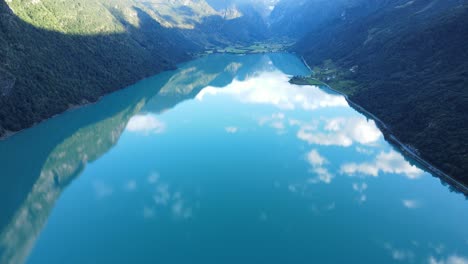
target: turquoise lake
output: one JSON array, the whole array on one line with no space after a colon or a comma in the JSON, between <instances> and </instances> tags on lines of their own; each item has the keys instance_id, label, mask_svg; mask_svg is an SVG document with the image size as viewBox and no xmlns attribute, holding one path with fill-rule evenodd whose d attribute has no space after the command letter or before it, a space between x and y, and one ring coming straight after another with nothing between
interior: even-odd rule
<instances>
[{"instance_id":1,"label":"turquoise lake","mask_svg":"<svg viewBox=\"0 0 468 264\"><path fill-rule=\"evenodd\" d=\"M162 73L105 97L98 103L67 112L0 142L0 210L0 263L81 263L380 263L468 263L468 202L463 194L457 193L388 143L374 121L350 107L343 96L322 87L292 85L287 82L291 76L311 74L296 55L278 53L255 55L212 55L182 64L176 71Z\"/></svg>"}]
</instances>

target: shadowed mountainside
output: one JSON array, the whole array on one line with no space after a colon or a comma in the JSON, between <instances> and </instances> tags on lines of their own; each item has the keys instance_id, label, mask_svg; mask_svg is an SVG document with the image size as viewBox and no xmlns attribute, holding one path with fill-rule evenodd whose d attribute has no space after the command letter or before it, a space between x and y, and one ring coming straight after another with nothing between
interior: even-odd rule
<instances>
[{"instance_id":1,"label":"shadowed mountainside","mask_svg":"<svg viewBox=\"0 0 468 264\"><path fill-rule=\"evenodd\" d=\"M209 46L225 46L231 43L245 43L264 38L263 30L250 30L254 27L262 28L263 23L256 23L254 19L258 14L225 20L220 16L203 1L196 1L181 11L184 15L177 22L171 12L178 11L166 2L148 1L133 5L131 0L119 1L113 6L109 7L103 4L106 0L90 3L85 0L74 2L63 2L45 1L34 4L25 0L16 0L8 4L4 0L0 1L0 136L23 129L70 108L97 100L103 95L165 70L174 69L176 64L192 58L194 54ZM15 13L11 10L9 4L15 8ZM21 14L20 19L16 13Z\"/></svg>"},{"instance_id":2,"label":"shadowed mountainside","mask_svg":"<svg viewBox=\"0 0 468 264\"><path fill-rule=\"evenodd\" d=\"M330 21L341 20L346 20L349 10L357 10L362 15L368 14L381 6L382 2L390 0L335 0L331 1L327 0L282 0L275 7L270 17L271 31L276 36L286 36L293 39L300 39L309 33L327 26Z\"/></svg>"},{"instance_id":3,"label":"shadowed mountainside","mask_svg":"<svg viewBox=\"0 0 468 264\"><path fill-rule=\"evenodd\" d=\"M9 85L4 86L0 102L0 136L7 131L18 131L53 115L64 111L76 105L95 101L104 94L126 86L138 80L164 70L175 68L175 63L190 58L186 51L193 49L180 35L162 27L140 10L137 10L140 22L139 29L127 24L125 33L89 36L79 35L70 35L36 28L16 17L3 0L0 3L0 80Z\"/></svg>"}]
</instances>

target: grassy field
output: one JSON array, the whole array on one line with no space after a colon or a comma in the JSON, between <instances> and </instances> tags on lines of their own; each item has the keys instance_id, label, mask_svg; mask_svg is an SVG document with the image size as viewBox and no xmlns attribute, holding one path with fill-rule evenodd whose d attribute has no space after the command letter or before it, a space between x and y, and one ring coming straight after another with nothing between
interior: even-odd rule
<instances>
[{"instance_id":1,"label":"grassy field","mask_svg":"<svg viewBox=\"0 0 468 264\"><path fill-rule=\"evenodd\" d=\"M281 41L277 42L256 42L250 46L236 45L211 49L205 51L204 54L222 53L237 54L255 54L262 53L277 52L284 51L293 45L293 43L289 41Z\"/></svg>"},{"instance_id":2,"label":"grassy field","mask_svg":"<svg viewBox=\"0 0 468 264\"><path fill-rule=\"evenodd\" d=\"M295 76L289 81L291 84L300 85L305 85L322 86L326 86L326 84L310 76Z\"/></svg>"},{"instance_id":3,"label":"grassy field","mask_svg":"<svg viewBox=\"0 0 468 264\"><path fill-rule=\"evenodd\" d=\"M347 71L336 66L331 60L327 60L320 65L313 68L311 76L295 76L291 78L290 83L298 85L306 85L327 86L331 87L347 95L352 95L356 88L357 84L355 81L351 80L350 75L353 75L354 69Z\"/></svg>"},{"instance_id":4,"label":"grassy field","mask_svg":"<svg viewBox=\"0 0 468 264\"><path fill-rule=\"evenodd\" d=\"M352 95L355 91L357 83L351 78L356 69L350 69L348 70L340 68L331 60L325 60L322 65L317 66L312 69L312 77L317 80L324 83L332 88L344 93L348 95Z\"/></svg>"}]
</instances>

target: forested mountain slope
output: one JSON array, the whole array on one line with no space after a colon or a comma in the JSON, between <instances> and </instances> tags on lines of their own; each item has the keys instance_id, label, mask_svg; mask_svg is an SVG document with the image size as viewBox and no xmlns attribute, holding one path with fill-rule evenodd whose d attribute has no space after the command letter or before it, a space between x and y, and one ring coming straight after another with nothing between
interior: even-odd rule
<instances>
[{"instance_id":1,"label":"forested mountain slope","mask_svg":"<svg viewBox=\"0 0 468 264\"><path fill-rule=\"evenodd\" d=\"M216 10L203 0L188 1L180 0L145 0L141 1L127 0L79 0L75 1L33 0L0 0L0 136L26 128L44 119L77 105L95 101L104 94L126 86L140 79L167 69L175 68L176 63L192 58L192 54L202 50L206 47L228 45L233 42L240 43L252 42L264 37L264 25L259 14L255 12L236 18L226 19ZM259 30L251 29L255 25Z\"/></svg>"},{"instance_id":2,"label":"forested mountain slope","mask_svg":"<svg viewBox=\"0 0 468 264\"><path fill-rule=\"evenodd\" d=\"M276 36L286 36L295 39L301 38L308 33L322 28L332 21L337 20L346 20L348 16L348 12L352 10L356 14L363 16L377 9L390 0L305 0L282 0L276 5L269 18L269 22L271 25L271 32Z\"/></svg>"},{"instance_id":3,"label":"forested mountain slope","mask_svg":"<svg viewBox=\"0 0 468 264\"><path fill-rule=\"evenodd\" d=\"M95 15L96 20L88 19L82 21L90 24L81 24L81 20L67 25L56 22L47 29L40 29L18 18L3 0L0 3L0 78L1 82L0 111L0 135L7 131L17 131L76 105L97 100L102 94L118 89L157 72L174 67L174 63L188 58L187 50L191 49L190 45L185 47L180 44L185 43L182 36L162 27L141 10L135 9L140 24L138 28L128 23L120 23L116 18L104 20L110 14ZM49 9L35 12L32 8L28 9L26 3L21 3L17 6L11 4L20 13L25 12L33 21L44 20L44 25L53 24L55 13ZM108 34L79 34L98 25ZM68 29L75 34L67 34L53 30L65 31ZM118 33L118 27L125 28L125 32ZM21 4L24 9L19 11ZM39 4L34 8L40 8Z\"/></svg>"},{"instance_id":4,"label":"forested mountain slope","mask_svg":"<svg viewBox=\"0 0 468 264\"><path fill-rule=\"evenodd\" d=\"M381 1L381 6L369 14L363 16L360 9L348 9L346 20L338 17L308 34L295 46L295 50L304 56L309 64L322 67L316 68L317 76L349 95L351 99L370 111L389 125L393 133L406 144L411 146L424 158L448 174L468 183L468 17L468 2L463 0L433 1L416 0L414 1Z\"/></svg>"}]
</instances>

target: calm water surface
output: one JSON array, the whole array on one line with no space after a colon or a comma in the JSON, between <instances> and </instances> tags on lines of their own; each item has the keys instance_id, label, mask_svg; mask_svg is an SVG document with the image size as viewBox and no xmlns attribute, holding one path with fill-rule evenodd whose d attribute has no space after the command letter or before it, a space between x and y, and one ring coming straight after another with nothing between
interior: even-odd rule
<instances>
[{"instance_id":1,"label":"calm water surface","mask_svg":"<svg viewBox=\"0 0 468 264\"><path fill-rule=\"evenodd\" d=\"M286 53L242 56L226 55L209 56L181 65L179 70L158 75L105 98L99 103L63 114L0 143L0 263L335 263L468 263L468 203L463 195L454 192L386 142L374 122L352 109L341 95L318 87L289 85L288 76L308 74L308 70L297 57Z\"/></svg>"}]
</instances>

